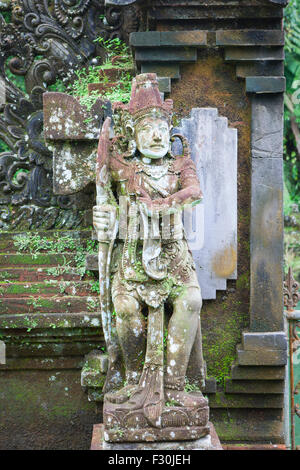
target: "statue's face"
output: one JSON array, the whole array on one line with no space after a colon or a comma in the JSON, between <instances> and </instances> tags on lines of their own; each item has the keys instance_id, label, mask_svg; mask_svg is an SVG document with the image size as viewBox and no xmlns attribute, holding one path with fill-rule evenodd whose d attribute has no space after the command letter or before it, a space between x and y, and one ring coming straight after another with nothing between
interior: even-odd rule
<instances>
[{"instance_id":1,"label":"statue's face","mask_svg":"<svg viewBox=\"0 0 300 470\"><path fill-rule=\"evenodd\" d=\"M167 153L169 149L170 135L170 131L168 123L165 119L159 118L146 117L137 124L135 131L136 131L136 139L137 147L141 154L146 157L152 159L158 159L164 157Z\"/></svg>"}]
</instances>

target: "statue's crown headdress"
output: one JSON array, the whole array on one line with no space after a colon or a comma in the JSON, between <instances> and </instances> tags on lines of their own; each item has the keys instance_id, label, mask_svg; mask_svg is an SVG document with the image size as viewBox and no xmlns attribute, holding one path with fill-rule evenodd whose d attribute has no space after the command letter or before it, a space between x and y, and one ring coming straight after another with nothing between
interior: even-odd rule
<instances>
[{"instance_id":1,"label":"statue's crown headdress","mask_svg":"<svg viewBox=\"0 0 300 470\"><path fill-rule=\"evenodd\" d=\"M147 115L154 115L158 117L165 117L170 123L173 107L173 101L170 99L163 100L162 95L159 90L157 77L155 73L144 73L136 76L132 81L131 97L129 104L124 105L120 105L120 103L116 103L115 110L122 108L122 109L127 111L132 117L135 124L142 118Z\"/></svg>"}]
</instances>

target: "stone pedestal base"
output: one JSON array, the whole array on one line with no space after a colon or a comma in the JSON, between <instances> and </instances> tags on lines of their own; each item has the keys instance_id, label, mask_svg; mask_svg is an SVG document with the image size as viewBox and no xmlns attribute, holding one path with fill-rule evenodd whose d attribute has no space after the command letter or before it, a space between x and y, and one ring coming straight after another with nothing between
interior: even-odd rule
<instances>
[{"instance_id":1,"label":"stone pedestal base","mask_svg":"<svg viewBox=\"0 0 300 470\"><path fill-rule=\"evenodd\" d=\"M91 450L109 450L113 451L126 450L178 450L223 450L220 442L212 423L209 423L210 429L210 433L204 437L197 440L161 442L145 442L111 443L103 440L103 424L98 424L94 425L91 447Z\"/></svg>"}]
</instances>

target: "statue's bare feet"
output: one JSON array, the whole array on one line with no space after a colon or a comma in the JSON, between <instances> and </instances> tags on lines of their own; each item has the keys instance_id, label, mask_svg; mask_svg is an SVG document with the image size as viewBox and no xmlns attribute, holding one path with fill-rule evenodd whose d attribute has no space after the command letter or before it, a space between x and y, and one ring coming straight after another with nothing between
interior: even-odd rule
<instances>
[{"instance_id":1,"label":"statue's bare feet","mask_svg":"<svg viewBox=\"0 0 300 470\"><path fill-rule=\"evenodd\" d=\"M119 390L115 392L111 392L106 394L105 397L109 402L117 404L121 404L129 400L132 394L137 390L138 386L139 385L130 384L125 386Z\"/></svg>"},{"instance_id":2,"label":"statue's bare feet","mask_svg":"<svg viewBox=\"0 0 300 470\"><path fill-rule=\"evenodd\" d=\"M208 405L208 399L204 398L201 392L188 392L165 388L165 394L166 402L175 406L191 407L196 408L203 407Z\"/></svg>"}]
</instances>

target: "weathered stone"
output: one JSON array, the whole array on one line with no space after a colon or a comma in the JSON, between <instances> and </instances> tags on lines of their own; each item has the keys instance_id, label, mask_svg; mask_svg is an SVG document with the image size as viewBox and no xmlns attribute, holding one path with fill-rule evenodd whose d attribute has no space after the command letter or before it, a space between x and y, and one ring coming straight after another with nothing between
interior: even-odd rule
<instances>
[{"instance_id":1,"label":"weathered stone","mask_svg":"<svg viewBox=\"0 0 300 470\"><path fill-rule=\"evenodd\" d=\"M37 370L81 370L84 361L82 357L75 357L56 357L20 358L7 358L6 364L0 366L0 370L12 371Z\"/></svg>"},{"instance_id":2,"label":"weathered stone","mask_svg":"<svg viewBox=\"0 0 300 470\"><path fill-rule=\"evenodd\" d=\"M42 295L45 296L55 295L59 297L66 295L87 296L91 295L91 285L90 281L62 281L52 280L52 282L45 282L15 283L9 282L11 283L4 282L0 278L0 299L5 297L12 298L25 298Z\"/></svg>"},{"instance_id":3,"label":"weathered stone","mask_svg":"<svg viewBox=\"0 0 300 470\"><path fill-rule=\"evenodd\" d=\"M244 365L249 366L251 365L282 366L286 365L287 361L287 352L283 350L272 350L268 349L255 351L256 350L250 350L246 351L237 346L238 360L239 365Z\"/></svg>"},{"instance_id":4,"label":"weathered stone","mask_svg":"<svg viewBox=\"0 0 300 470\"><path fill-rule=\"evenodd\" d=\"M249 93L283 93L286 88L286 81L285 77L265 77L259 76L257 77L246 77L246 91Z\"/></svg>"},{"instance_id":5,"label":"weathered stone","mask_svg":"<svg viewBox=\"0 0 300 470\"><path fill-rule=\"evenodd\" d=\"M231 376L232 380L284 380L286 374L285 367L260 366L245 366L233 365L231 371Z\"/></svg>"},{"instance_id":6,"label":"weathered stone","mask_svg":"<svg viewBox=\"0 0 300 470\"><path fill-rule=\"evenodd\" d=\"M283 147L283 98L281 95L275 96L260 95L262 96L252 96L252 138L251 142L252 154L252 158L261 158L266 157L282 159ZM282 176L279 172L277 175L277 180L274 181L276 187L280 186L282 182ZM270 182L269 172L266 168L266 179Z\"/></svg>"},{"instance_id":7,"label":"weathered stone","mask_svg":"<svg viewBox=\"0 0 300 470\"><path fill-rule=\"evenodd\" d=\"M64 93L53 92L43 93L44 127L44 135L46 140L94 140L99 138L99 128L104 116L103 102L99 99L93 106L90 111L80 104L79 100L72 96Z\"/></svg>"},{"instance_id":8,"label":"weathered stone","mask_svg":"<svg viewBox=\"0 0 300 470\"><path fill-rule=\"evenodd\" d=\"M251 211L252 209L250 246L251 252L251 301L250 308L251 314L250 325L251 331L263 331L270 332L283 330L283 303L282 280L283 276L282 269L283 243L283 206L282 197L283 193L282 182L282 160L275 155L273 159L267 156L270 151L267 146L273 147L278 138L274 132L274 143L270 143L270 134L264 139L266 144L265 151L260 153L262 157L258 159L256 150L252 162L252 180ZM259 140L259 146L264 145Z\"/></svg>"},{"instance_id":9,"label":"weathered stone","mask_svg":"<svg viewBox=\"0 0 300 470\"><path fill-rule=\"evenodd\" d=\"M170 93L171 91L171 81L170 77L160 77L159 79L158 77L159 91L162 93Z\"/></svg>"},{"instance_id":10,"label":"weathered stone","mask_svg":"<svg viewBox=\"0 0 300 470\"><path fill-rule=\"evenodd\" d=\"M180 77L180 70L179 65L178 63L174 63L166 64L168 63L148 62L150 63L146 62L141 64L141 73L156 73L158 77L168 77L172 79L179 79Z\"/></svg>"},{"instance_id":11,"label":"weathered stone","mask_svg":"<svg viewBox=\"0 0 300 470\"><path fill-rule=\"evenodd\" d=\"M282 287L283 273L282 269L283 249L283 176L282 150L283 132L283 97L279 95L255 95L252 99L252 164L251 223L250 245L251 255L251 279L250 328L252 332L259 331L274 332L283 330L283 292Z\"/></svg>"},{"instance_id":12,"label":"weathered stone","mask_svg":"<svg viewBox=\"0 0 300 470\"><path fill-rule=\"evenodd\" d=\"M65 329L76 328L98 328L100 331L101 324L101 320L99 317L99 313L92 312L88 312L74 313L70 313L64 312L64 316L57 313L20 313L8 315L4 314L0 315L0 329L25 329L29 331L34 329L51 328L58 336L58 329L61 328ZM19 304L18 309L22 311L26 309L25 305ZM43 308L37 307L41 310Z\"/></svg>"},{"instance_id":13,"label":"weathered stone","mask_svg":"<svg viewBox=\"0 0 300 470\"><path fill-rule=\"evenodd\" d=\"M159 47L167 46L179 48L181 46L185 47L190 46L196 47L205 46L207 43L207 31L161 31L163 32L155 31L150 31L148 32L139 32L131 33L130 38L130 43L134 48L141 47L154 47L161 46Z\"/></svg>"},{"instance_id":14,"label":"weathered stone","mask_svg":"<svg viewBox=\"0 0 300 470\"><path fill-rule=\"evenodd\" d=\"M245 29L245 20L249 22L252 28L257 27L257 18L264 19L282 18L282 8L271 8L267 5L256 4L254 6L250 4L238 5L230 5L222 3L212 3L202 2L192 3L188 2L175 5L171 0L165 1L162 5L160 0L152 1L149 10L150 17L164 24L170 22L176 21L176 24L181 21L188 22L189 20L192 26L196 21L200 21L202 25L204 21L220 28L220 20L223 20L227 26L229 21L236 21L241 20L240 27ZM263 23L262 28L265 27Z\"/></svg>"},{"instance_id":15,"label":"weathered stone","mask_svg":"<svg viewBox=\"0 0 300 470\"><path fill-rule=\"evenodd\" d=\"M151 48L151 50L147 48L140 48L136 49L135 54L135 59L137 63L144 62L167 62L165 63L174 62L195 62L197 59L197 50L194 48L180 48L176 49L163 47L164 48Z\"/></svg>"},{"instance_id":16,"label":"weathered stone","mask_svg":"<svg viewBox=\"0 0 300 470\"><path fill-rule=\"evenodd\" d=\"M216 299L216 290L226 289L226 279L236 279L237 253L237 130L228 127L227 119L219 116L217 109L205 108L193 108L190 118L182 120L181 127L175 130L186 136L191 144L191 154L196 166L200 183L204 196L203 203L194 209L198 226L197 231L197 238L193 232L189 238L189 242L196 264L197 273L202 292L203 299ZM188 214L185 220L186 233L190 234ZM225 182L230 181L230 186ZM217 194L215 188L219 188Z\"/></svg>"},{"instance_id":17,"label":"weathered stone","mask_svg":"<svg viewBox=\"0 0 300 470\"><path fill-rule=\"evenodd\" d=\"M210 428L210 433L206 437L196 440L191 441L187 440L175 442L147 442L139 443L141 442L127 443L126 442L120 443L110 443L103 440L103 424L94 425L91 447L91 450L108 450L112 451L119 450L222 450L222 447L213 425L209 422Z\"/></svg>"},{"instance_id":18,"label":"weathered stone","mask_svg":"<svg viewBox=\"0 0 300 470\"><path fill-rule=\"evenodd\" d=\"M254 76L277 76L282 77L284 74L284 62L282 61L266 62L268 61L261 61L257 62L247 62L245 63L241 62L236 65L236 75L240 78L244 78Z\"/></svg>"},{"instance_id":19,"label":"weathered stone","mask_svg":"<svg viewBox=\"0 0 300 470\"><path fill-rule=\"evenodd\" d=\"M242 343L243 349L248 350L263 350L268 349L277 350L287 350L287 338L285 332L274 332L270 333L268 332L264 333L248 332L243 334L242 339Z\"/></svg>"},{"instance_id":20,"label":"weathered stone","mask_svg":"<svg viewBox=\"0 0 300 470\"><path fill-rule=\"evenodd\" d=\"M95 165L97 149L97 143L96 139L91 139L91 142L82 141L78 140L75 144L70 141L56 141L53 145L53 177L53 190L55 194L62 195L73 194L85 188L88 184L92 182L95 171Z\"/></svg>"},{"instance_id":21,"label":"weathered stone","mask_svg":"<svg viewBox=\"0 0 300 470\"><path fill-rule=\"evenodd\" d=\"M5 314L17 314L25 310L29 313L33 313L34 311L38 311L41 313L59 313L86 312L90 311L95 313L99 307L99 302L98 297L92 296L85 296L43 297L42 296L35 298L5 298L1 299L1 313L0 318Z\"/></svg>"},{"instance_id":22,"label":"weathered stone","mask_svg":"<svg viewBox=\"0 0 300 470\"><path fill-rule=\"evenodd\" d=\"M225 52L225 60L228 61L238 62L249 61L284 61L284 49L281 47L253 47L249 48L245 47L226 47ZM270 64L267 63L265 67L269 67Z\"/></svg>"},{"instance_id":23,"label":"weathered stone","mask_svg":"<svg viewBox=\"0 0 300 470\"><path fill-rule=\"evenodd\" d=\"M221 408L226 409L250 409L254 408L259 409L277 408L281 409L283 406L284 399L282 394L274 394L234 393L225 393L217 392L216 394L209 396L209 402L210 410Z\"/></svg>"},{"instance_id":24,"label":"weathered stone","mask_svg":"<svg viewBox=\"0 0 300 470\"><path fill-rule=\"evenodd\" d=\"M253 443L263 443L267 442L278 443L284 443L285 441L283 422L283 412L279 409L257 409L248 407L243 409L235 409L231 408L229 412L223 409L211 409L211 420L217 423L216 429L223 445L227 443L235 442L240 444L246 442Z\"/></svg>"},{"instance_id":25,"label":"weathered stone","mask_svg":"<svg viewBox=\"0 0 300 470\"><path fill-rule=\"evenodd\" d=\"M284 46L284 35L283 31L273 30L250 30L246 31L232 30L216 31L216 45L229 46L235 45L238 46Z\"/></svg>"},{"instance_id":26,"label":"weathered stone","mask_svg":"<svg viewBox=\"0 0 300 470\"><path fill-rule=\"evenodd\" d=\"M19 267L24 266L24 267L37 265L40 266L52 266L63 265L66 263L74 263L74 255L69 253L61 254L62 253L57 254L39 253L33 254L23 253L13 254L0 254L0 267L4 267L9 266Z\"/></svg>"},{"instance_id":27,"label":"weathered stone","mask_svg":"<svg viewBox=\"0 0 300 470\"><path fill-rule=\"evenodd\" d=\"M247 380L233 380L227 379L225 385L225 389L226 393L237 394L284 394L284 381L274 380L262 380L258 381L254 380L255 381Z\"/></svg>"},{"instance_id":28,"label":"weathered stone","mask_svg":"<svg viewBox=\"0 0 300 470\"><path fill-rule=\"evenodd\" d=\"M59 357L63 356L67 357L76 356L83 356L93 349L94 349L104 344L103 339L99 333L96 334L89 339L88 334L85 339L81 334L75 334L71 335L71 340L67 337L56 339L56 342L50 341L41 341L41 338L38 339L33 337L30 341L28 332L25 338L20 338L18 343L14 338L15 342L6 343L7 349L7 357L18 357L22 358L35 357ZM49 329L49 332L51 332L53 337L53 330L57 338L58 330ZM47 330L43 330L46 336ZM79 370L76 374L80 375Z\"/></svg>"},{"instance_id":29,"label":"weathered stone","mask_svg":"<svg viewBox=\"0 0 300 470\"><path fill-rule=\"evenodd\" d=\"M72 364L66 362L65 365L71 367L46 370L22 370L16 371L0 370L0 392L1 396L0 419L0 429L1 433L0 444L1 449L28 450L65 450L69 449L88 450L90 445L91 433L92 426L95 420L95 405L86 400L80 384L80 371L72 368ZM41 348L41 360L47 361L48 356L44 356ZM23 362L29 358L17 358ZM78 356L75 360L79 361L82 357ZM58 361L62 358L58 357L54 359Z\"/></svg>"}]
</instances>

